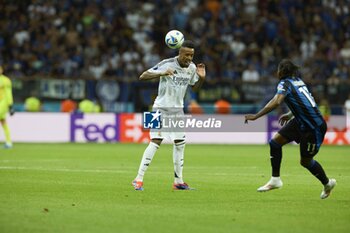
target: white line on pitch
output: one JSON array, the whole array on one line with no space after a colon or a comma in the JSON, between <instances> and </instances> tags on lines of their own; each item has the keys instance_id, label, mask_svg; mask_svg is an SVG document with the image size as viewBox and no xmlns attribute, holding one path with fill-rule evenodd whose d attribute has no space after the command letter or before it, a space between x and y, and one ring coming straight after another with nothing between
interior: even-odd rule
<instances>
[{"instance_id":1,"label":"white line on pitch","mask_svg":"<svg viewBox=\"0 0 350 233\"><path fill-rule=\"evenodd\" d=\"M55 168L51 169L38 167L16 167L4 166L0 166L0 170L27 170L44 171L48 171L67 172L78 172L97 173L127 173L127 171L119 170L112 170L90 169L85 170L77 169L59 168Z\"/></svg>"}]
</instances>

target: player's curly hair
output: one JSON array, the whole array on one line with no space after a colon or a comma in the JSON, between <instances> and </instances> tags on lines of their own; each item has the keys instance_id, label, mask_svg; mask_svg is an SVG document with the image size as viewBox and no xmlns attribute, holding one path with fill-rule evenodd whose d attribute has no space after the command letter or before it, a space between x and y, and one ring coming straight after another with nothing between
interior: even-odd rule
<instances>
[{"instance_id":1,"label":"player's curly hair","mask_svg":"<svg viewBox=\"0 0 350 233\"><path fill-rule=\"evenodd\" d=\"M278 68L279 78L282 79L287 77L298 76L299 74L299 66L295 65L291 60L287 59L284 59L279 63Z\"/></svg>"}]
</instances>

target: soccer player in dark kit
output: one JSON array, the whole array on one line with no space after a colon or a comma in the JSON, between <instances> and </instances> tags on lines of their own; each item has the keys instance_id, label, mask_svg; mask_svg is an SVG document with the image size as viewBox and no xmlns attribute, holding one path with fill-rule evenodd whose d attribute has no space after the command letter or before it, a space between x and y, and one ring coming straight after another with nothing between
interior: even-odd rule
<instances>
[{"instance_id":1,"label":"soccer player in dark kit","mask_svg":"<svg viewBox=\"0 0 350 233\"><path fill-rule=\"evenodd\" d=\"M267 103L265 107L256 114L249 114L245 116L245 124L249 121L253 121L272 111L284 101L291 111L282 115L279 119L279 123L283 126L275 136L269 141L270 149L270 154L272 170L272 178L263 186L256 191L263 192L282 187L283 183L280 177L280 169L282 157L282 146L293 141L300 143L300 164L311 172L324 186L320 197L323 199L327 198L336 184L336 180L327 178L324 168L313 158L318 152L323 141L327 129L327 125L322 116L312 96L307 87L300 77L299 72L299 68L289 60L285 59L279 62L277 74L280 80L277 87L277 92L273 98Z\"/></svg>"}]
</instances>

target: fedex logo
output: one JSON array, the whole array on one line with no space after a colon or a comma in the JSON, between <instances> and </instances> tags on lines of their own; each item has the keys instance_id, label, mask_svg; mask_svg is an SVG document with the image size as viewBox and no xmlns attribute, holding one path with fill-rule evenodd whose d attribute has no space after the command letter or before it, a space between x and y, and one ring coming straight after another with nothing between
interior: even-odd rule
<instances>
[{"instance_id":1,"label":"fedex logo","mask_svg":"<svg viewBox=\"0 0 350 233\"><path fill-rule=\"evenodd\" d=\"M70 142L114 142L119 141L119 120L117 114L92 114L88 115L84 114L72 114L70 118Z\"/></svg>"}]
</instances>

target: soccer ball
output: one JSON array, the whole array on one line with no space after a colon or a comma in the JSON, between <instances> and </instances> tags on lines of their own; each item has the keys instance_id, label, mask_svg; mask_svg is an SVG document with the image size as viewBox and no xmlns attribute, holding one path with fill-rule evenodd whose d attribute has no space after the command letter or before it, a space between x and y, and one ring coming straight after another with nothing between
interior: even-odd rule
<instances>
[{"instance_id":1,"label":"soccer ball","mask_svg":"<svg viewBox=\"0 0 350 233\"><path fill-rule=\"evenodd\" d=\"M165 37L165 42L168 47L172 49L176 49L180 48L184 41L184 36L180 31L176 30L172 30L168 32Z\"/></svg>"}]
</instances>

